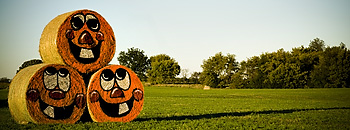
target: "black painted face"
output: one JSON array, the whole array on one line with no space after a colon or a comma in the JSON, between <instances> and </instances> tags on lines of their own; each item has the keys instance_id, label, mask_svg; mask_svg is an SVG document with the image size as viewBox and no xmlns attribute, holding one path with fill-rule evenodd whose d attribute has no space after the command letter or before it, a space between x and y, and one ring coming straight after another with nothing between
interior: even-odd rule
<instances>
[{"instance_id":1,"label":"black painted face","mask_svg":"<svg viewBox=\"0 0 350 130\"><path fill-rule=\"evenodd\" d=\"M130 78L129 74L125 69L121 68L117 69L114 75L113 71L109 69L103 70L101 77L100 85L103 91L111 91L109 98L125 98L124 91L127 91L130 87ZM134 100L133 95L130 99L124 102L120 103L110 103L106 102L103 98L99 98L100 106L103 112L107 115L111 117L122 117L130 113L131 108L132 110Z\"/></svg>"},{"instance_id":2,"label":"black painted face","mask_svg":"<svg viewBox=\"0 0 350 130\"><path fill-rule=\"evenodd\" d=\"M101 44L104 39L103 33L99 31L100 29L100 23L98 19L95 15L91 14L87 14L85 15L81 13L80 13L73 15L70 21L70 24L72 29L68 29L66 32L66 37L68 40L71 52L76 60L82 63L87 64L95 62L100 56L100 54Z\"/></svg>"},{"instance_id":3,"label":"black painted face","mask_svg":"<svg viewBox=\"0 0 350 130\"><path fill-rule=\"evenodd\" d=\"M109 95L105 97L113 99L114 98L121 98L121 99L125 98L125 96L124 92L128 90L130 87L130 78L129 74L125 69L121 68L118 68L115 73L112 70L108 69L103 70L101 74L100 83L101 89L109 94ZM126 115L129 114L131 109L132 109L134 100L133 96L128 100L124 102L120 103L109 103L105 101L103 96L97 100L100 102L100 107L105 114L111 117L121 117ZM95 91L93 91L97 93L99 92Z\"/></svg>"},{"instance_id":4,"label":"black painted face","mask_svg":"<svg viewBox=\"0 0 350 130\"><path fill-rule=\"evenodd\" d=\"M94 72L103 67L108 65L108 64L112 59L115 52L116 44L113 30L106 20L102 16L96 12L88 10L79 10L75 11L66 13L68 15L60 16L59 17L60 20L64 20L58 29L56 41L57 49L58 53L62 60L62 63L74 68L79 72L84 74ZM48 54L44 57L50 58L51 53L44 52ZM50 26L57 26L54 22L50 22ZM53 40L51 39L44 37L43 40L47 41ZM45 31L49 31L51 29L45 29Z\"/></svg>"},{"instance_id":5,"label":"black painted face","mask_svg":"<svg viewBox=\"0 0 350 130\"><path fill-rule=\"evenodd\" d=\"M49 93L49 97L52 99L57 100L64 99L66 96L66 92L68 92L70 88L70 75L68 70L64 68L57 70L53 67L50 67L46 68L43 74L44 87ZM39 99L40 109L48 118L55 119L66 119L70 117L73 111L74 105L73 103L70 105L62 107L56 107L52 105L50 105L46 103L40 98Z\"/></svg>"},{"instance_id":6,"label":"black painted face","mask_svg":"<svg viewBox=\"0 0 350 130\"><path fill-rule=\"evenodd\" d=\"M85 105L85 95L82 93L73 93L77 90L70 90L75 88L77 86L72 86L71 75L67 69L63 68L48 67L42 71L42 82L38 84L31 84L32 88L27 91L26 95L29 102L30 100L32 104L38 104L38 106L34 105L32 107L42 113L44 117L54 120L60 120L67 119L71 117L74 111L75 106L82 109Z\"/></svg>"},{"instance_id":7,"label":"black painted face","mask_svg":"<svg viewBox=\"0 0 350 130\"><path fill-rule=\"evenodd\" d=\"M91 80L94 80L89 83L87 94L87 101L89 112L93 120L99 122L103 122L107 121L112 122L127 122L133 120L139 114L142 109L144 99L143 98L143 87L141 82L138 78L136 74L128 68L124 66L118 65L110 65L101 69L94 73Z\"/></svg>"}]
</instances>

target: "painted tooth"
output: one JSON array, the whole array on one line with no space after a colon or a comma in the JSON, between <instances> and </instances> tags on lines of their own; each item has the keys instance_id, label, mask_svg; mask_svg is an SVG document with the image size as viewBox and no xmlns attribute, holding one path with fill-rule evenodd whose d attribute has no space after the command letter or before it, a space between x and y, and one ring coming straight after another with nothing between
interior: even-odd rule
<instances>
[{"instance_id":1,"label":"painted tooth","mask_svg":"<svg viewBox=\"0 0 350 130\"><path fill-rule=\"evenodd\" d=\"M94 55L91 49L89 49L81 48L80 54L79 57L82 58L94 58Z\"/></svg>"},{"instance_id":2,"label":"painted tooth","mask_svg":"<svg viewBox=\"0 0 350 130\"><path fill-rule=\"evenodd\" d=\"M123 103L119 105L119 113L118 114L120 115L128 111L129 109L127 103Z\"/></svg>"},{"instance_id":3,"label":"painted tooth","mask_svg":"<svg viewBox=\"0 0 350 130\"><path fill-rule=\"evenodd\" d=\"M54 118L54 107L50 106L49 106L44 110L42 111L47 115L52 118Z\"/></svg>"}]
</instances>

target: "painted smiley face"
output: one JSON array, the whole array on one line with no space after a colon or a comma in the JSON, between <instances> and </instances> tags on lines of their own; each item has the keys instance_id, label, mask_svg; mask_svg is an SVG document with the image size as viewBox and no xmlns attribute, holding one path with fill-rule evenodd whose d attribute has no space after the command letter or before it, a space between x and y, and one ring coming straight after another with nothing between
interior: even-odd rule
<instances>
[{"instance_id":1,"label":"painted smiley face","mask_svg":"<svg viewBox=\"0 0 350 130\"><path fill-rule=\"evenodd\" d=\"M70 24L72 29L68 29L66 32L66 37L68 40L71 54L73 54L74 58L79 62L86 64L92 63L96 61L99 59L101 52L100 54L101 45L104 40L104 34L100 31L99 31L101 27L98 19L95 15L91 14L86 14L85 16L82 12L77 14L73 15L70 21Z\"/></svg>"},{"instance_id":2,"label":"painted smiley face","mask_svg":"<svg viewBox=\"0 0 350 130\"><path fill-rule=\"evenodd\" d=\"M79 120L85 108L86 104L85 87L83 79L79 75L75 70L69 67L61 65L49 65L42 68L32 77L38 80L31 80L26 95L27 103L27 107L31 115L36 122L43 123L74 123Z\"/></svg>"},{"instance_id":3,"label":"painted smiley face","mask_svg":"<svg viewBox=\"0 0 350 130\"><path fill-rule=\"evenodd\" d=\"M112 59L114 55L116 46L115 40L114 33L111 27L105 19L101 15L96 12L89 10L76 10L78 11L69 12L58 16L49 23L45 28L42 34L39 47L41 56L44 62L55 63L62 63L70 66L76 69L81 73L88 73L93 72L107 65Z\"/></svg>"},{"instance_id":4,"label":"painted smiley face","mask_svg":"<svg viewBox=\"0 0 350 130\"><path fill-rule=\"evenodd\" d=\"M123 66L117 65L111 65L105 67L101 69L93 75L89 83L87 101L89 112L93 120L97 122L128 122L136 118L142 109L143 105L144 97L144 90L141 82L134 72L127 68Z\"/></svg>"}]
</instances>

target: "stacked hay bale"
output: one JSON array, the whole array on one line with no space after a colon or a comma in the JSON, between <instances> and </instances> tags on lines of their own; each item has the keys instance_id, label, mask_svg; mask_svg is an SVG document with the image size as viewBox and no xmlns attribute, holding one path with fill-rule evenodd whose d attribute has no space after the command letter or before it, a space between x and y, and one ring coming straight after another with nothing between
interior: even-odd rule
<instances>
[{"instance_id":1,"label":"stacked hay bale","mask_svg":"<svg viewBox=\"0 0 350 130\"><path fill-rule=\"evenodd\" d=\"M8 102L10 111L16 121L21 124L25 124L29 122L40 123L74 123L79 120L84 111L86 104L86 90L84 86L84 82L79 73L74 69L65 65L43 63L31 66L23 69L17 73L10 84Z\"/></svg>"},{"instance_id":2,"label":"stacked hay bale","mask_svg":"<svg viewBox=\"0 0 350 130\"><path fill-rule=\"evenodd\" d=\"M142 109L143 105L144 97L144 89L141 82L135 73L128 68L124 66L118 65L109 65L99 70L92 75L89 85L87 93L87 104L89 112L93 121L98 122L128 122L136 118L139 114Z\"/></svg>"},{"instance_id":3,"label":"stacked hay bale","mask_svg":"<svg viewBox=\"0 0 350 130\"><path fill-rule=\"evenodd\" d=\"M44 29L40 40L39 51L42 58L44 62L61 64L65 64L71 66L77 70L81 73L88 73L93 72L105 66L110 62L114 55L116 46L115 40L114 33L111 27L107 22L101 15L96 12L88 10L79 10L66 13L58 16L51 21Z\"/></svg>"},{"instance_id":4,"label":"stacked hay bale","mask_svg":"<svg viewBox=\"0 0 350 130\"><path fill-rule=\"evenodd\" d=\"M89 10L77 10L60 15L50 21L43 31L40 41L39 48L40 55L44 63L28 67L20 71L11 82L8 101L11 114L18 123L24 124L29 122L40 123L74 123L80 119L84 112L87 101L92 104L104 98L104 91L98 91L98 93L93 93L107 85L117 94L121 94L119 90L125 90L124 96L114 97L120 102L113 102L111 106L118 106L107 111L117 111L119 119L112 120L112 119L105 120L94 116L102 113L95 106L88 110L93 120L97 122L113 121L126 122L133 120L141 111L143 104L143 87L137 76L129 69L123 66L107 65L114 56L116 46L114 34L112 29L105 19L99 13ZM94 84L101 83L101 76L104 77L105 70L113 70L113 82L105 82L104 79L102 84ZM122 76L129 76L121 79L118 68L122 68L123 71ZM123 103L124 99L129 98L128 103ZM91 92L87 100L87 91ZM127 84L130 89L124 89ZM91 79L89 75L95 74ZM106 66L106 69L100 69ZM104 99L108 102L110 100Z\"/></svg>"}]
</instances>

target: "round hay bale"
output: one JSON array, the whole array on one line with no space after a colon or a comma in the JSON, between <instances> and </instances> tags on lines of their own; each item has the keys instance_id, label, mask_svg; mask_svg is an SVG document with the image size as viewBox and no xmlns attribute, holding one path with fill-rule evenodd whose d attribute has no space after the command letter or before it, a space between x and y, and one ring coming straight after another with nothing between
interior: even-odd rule
<instances>
[{"instance_id":1,"label":"round hay bale","mask_svg":"<svg viewBox=\"0 0 350 130\"><path fill-rule=\"evenodd\" d=\"M204 86L203 90L210 90L212 88L209 86Z\"/></svg>"},{"instance_id":2,"label":"round hay bale","mask_svg":"<svg viewBox=\"0 0 350 130\"><path fill-rule=\"evenodd\" d=\"M57 64L46 64L44 63L31 66L23 69L15 75L10 85L8 99L9 109L15 121L21 124L25 124L29 122L38 123L74 123L79 120L86 106L86 88L83 80L77 71L69 66Z\"/></svg>"},{"instance_id":3,"label":"round hay bale","mask_svg":"<svg viewBox=\"0 0 350 130\"><path fill-rule=\"evenodd\" d=\"M136 118L139 114L142 109L144 100L144 89L142 84L140 80L134 72L128 68L124 66L118 65L109 65L99 70L95 73L92 76L89 83L87 93L87 104L90 115L93 121L98 122L128 122Z\"/></svg>"},{"instance_id":4,"label":"round hay bale","mask_svg":"<svg viewBox=\"0 0 350 130\"><path fill-rule=\"evenodd\" d=\"M76 69L81 73L86 73L93 72L107 65L111 61L113 57L115 52L116 44L115 40L114 33L111 27L107 22L101 15L96 12L89 10L78 10L59 15L48 23L44 29L41 36L39 48L40 55L44 62L51 63L61 64L65 64L70 66Z\"/></svg>"}]
</instances>

